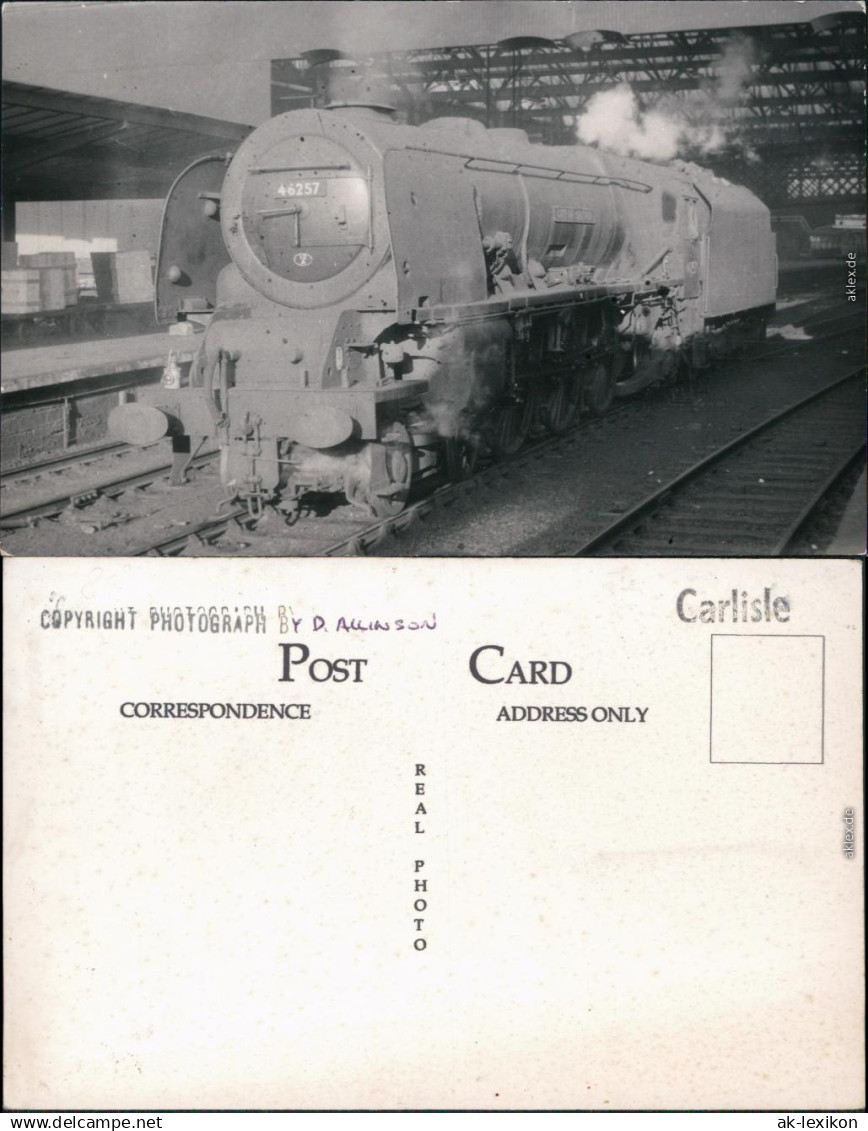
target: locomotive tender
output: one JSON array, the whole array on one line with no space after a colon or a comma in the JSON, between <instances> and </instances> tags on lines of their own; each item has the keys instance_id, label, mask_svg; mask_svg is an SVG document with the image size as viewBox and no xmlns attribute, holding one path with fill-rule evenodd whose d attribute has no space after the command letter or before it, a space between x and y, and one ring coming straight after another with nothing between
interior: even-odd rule
<instances>
[{"instance_id":1,"label":"locomotive tender","mask_svg":"<svg viewBox=\"0 0 868 1131\"><path fill-rule=\"evenodd\" d=\"M179 176L166 202L157 268L157 319L206 322L202 343L185 382L169 380L112 413L112 433L136 444L171 436L178 482L191 452L204 442L219 443L222 481L230 498L246 500L254 517L271 501L292 517L307 492L340 492L380 517L402 509L413 479L443 472L456 479L468 474L480 445L495 456L517 452L531 428L570 429L582 409L600 415L618 397L675 377L680 367L700 367L739 339L762 336L775 300L776 260L768 210L749 192L686 163L650 164L580 146L548 147L530 143L522 130L486 128L475 120L448 118L409 127L385 107L344 105L283 113L254 130L233 155L201 158Z\"/></svg>"}]
</instances>

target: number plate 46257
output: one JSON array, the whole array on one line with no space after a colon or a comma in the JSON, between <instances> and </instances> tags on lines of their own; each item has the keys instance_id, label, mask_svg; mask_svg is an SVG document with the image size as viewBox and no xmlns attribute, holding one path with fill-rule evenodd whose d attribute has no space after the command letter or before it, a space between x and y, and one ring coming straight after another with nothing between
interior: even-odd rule
<instances>
[{"instance_id":1,"label":"number plate 46257","mask_svg":"<svg viewBox=\"0 0 868 1131\"><path fill-rule=\"evenodd\" d=\"M283 198L305 196L321 196L326 194L326 182L322 181L307 180L294 182L281 183L276 190L276 195Z\"/></svg>"}]
</instances>

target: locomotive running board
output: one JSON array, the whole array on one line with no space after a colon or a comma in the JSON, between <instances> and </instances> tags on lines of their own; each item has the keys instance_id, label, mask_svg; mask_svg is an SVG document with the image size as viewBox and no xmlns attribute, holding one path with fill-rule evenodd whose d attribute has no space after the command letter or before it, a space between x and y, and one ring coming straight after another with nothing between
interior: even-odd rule
<instances>
[{"instance_id":1,"label":"locomotive running board","mask_svg":"<svg viewBox=\"0 0 868 1131\"><path fill-rule=\"evenodd\" d=\"M412 310L413 321L420 323L437 322L462 323L542 308L549 312L571 308L578 302L589 302L605 299L623 298L631 302L645 295L651 296L657 294L660 287L675 288L682 284L682 278L668 279L663 278L629 282L623 281L539 292L527 292L516 295L457 305L439 305Z\"/></svg>"}]
</instances>

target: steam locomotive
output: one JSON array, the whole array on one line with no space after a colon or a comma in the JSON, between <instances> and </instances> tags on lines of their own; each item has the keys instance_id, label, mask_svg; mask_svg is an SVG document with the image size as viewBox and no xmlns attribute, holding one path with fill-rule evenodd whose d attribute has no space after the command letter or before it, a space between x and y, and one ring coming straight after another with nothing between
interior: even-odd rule
<instances>
[{"instance_id":1,"label":"steam locomotive","mask_svg":"<svg viewBox=\"0 0 868 1131\"><path fill-rule=\"evenodd\" d=\"M703 364L739 339L761 337L775 300L777 266L768 210L749 192L687 163L650 164L583 147L544 147L516 129L488 129L473 119L446 118L411 127L398 121L388 107L348 105L283 113L254 130L233 155L202 157L177 178L166 201L157 267L157 319L207 323L200 348L184 382L169 378L111 414L110 429L118 437L140 445L170 437L177 481L194 450L205 441L219 445L221 477L228 497L245 501L255 517L271 502L292 518L308 494L335 491L379 517L400 512L415 481L430 476L465 477L482 449L494 457L517 452L533 428L565 433L583 411L603 414L615 399Z\"/></svg>"}]
</instances>

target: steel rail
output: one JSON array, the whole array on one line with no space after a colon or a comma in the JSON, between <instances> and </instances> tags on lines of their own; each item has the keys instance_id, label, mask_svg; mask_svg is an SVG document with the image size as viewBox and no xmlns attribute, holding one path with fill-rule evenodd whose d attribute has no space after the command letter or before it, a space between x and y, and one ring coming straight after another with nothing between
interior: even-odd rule
<instances>
[{"instance_id":1,"label":"steel rail","mask_svg":"<svg viewBox=\"0 0 868 1131\"><path fill-rule=\"evenodd\" d=\"M31 504L25 504L5 510L0 516L0 528L13 529L26 526L36 519L54 516L70 506L75 507L100 496L111 497L131 488L146 486L172 470L172 462L163 460L160 464L119 477L108 479ZM210 451L193 457L187 465L187 469L199 469L216 459L217 453Z\"/></svg>"},{"instance_id":2,"label":"steel rail","mask_svg":"<svg viewBox=\"0 0 868 1131\"><path fill-rule=\"evenodd\" d=\"M61 471L108 455L117 454L131 449L125 441L110 441L83 448L75 452L66 451L58 455L18 466L6 468L0 472L0 484L5 485L10 484L20 479L25 480L42 474L47 471L52 472Z\"/></svg>"},{"instance_id":3,"label":"steel rail","mask_svg":"<svg viewBox=\"0 0 868 1131\"><path fill-rule=\"evenodd\" d=\"M780 556L784 554L820 503L830 492L858 459L864 456L866 445L863 440L841 460L831 473L811 496L798 516L780 538L772 551L773 556Z\"/></svg>"},{"instance_id":4,"label":"steel rail","mask_svg":"<svg viewBox=\"0 0 868 1131\"><path fill-rule=\"evenodd\" d=\"M170 537L140 546L132 556L153 556L160 557L177 556L190 546L191 542L205 544L210 540L223 534L231 525L236 524L241 530L245 529L240 521L248 513L246 507L238 507L222 515L203 520L191 529Z\"/></svg>"},{"instance_id":5,"label":"steel rail","mask_svg":"<svg viewBox=\"0 0 868 1131\"><path fill-rule=\"evenodd\" d=\"M572 557L585 556L595 552L618 536L632 531L641 520L689 484L695 482L711 468L736 451L745 448L752 440L769 431L786 419L792 417L865 373L865 367L861 366L768 418L695 463L634 506L576 549L562 556ZM851 450L848 462L854 457Z\"/></svg>"}]
</instances>

